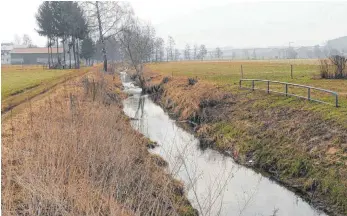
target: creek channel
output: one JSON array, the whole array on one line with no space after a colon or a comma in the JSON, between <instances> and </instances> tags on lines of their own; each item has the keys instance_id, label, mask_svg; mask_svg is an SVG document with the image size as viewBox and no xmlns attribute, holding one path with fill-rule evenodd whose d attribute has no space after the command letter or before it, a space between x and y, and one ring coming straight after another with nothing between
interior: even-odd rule
<instances>
[{"instance_id":1,"label":"creek channel","mask_svg":"<svg viewBox=\"0 0 347 216\"><path fill-rule=\"evenodd\" d=\"M124 111L131 119L131 123L134 128L151 140L157 142L158 146L150 150L152 153L160 155L164 160L168 162L167 172L175 178L184 182L186 193L194 208L198 210L200 215L227 215L264 216L276 215L281 216L324 216L327 214L315 209L308 203L302 199L293 192L251 169L235 163L232 158L211 149L202 150L199 146L199 140L191 134L178 126L177 122L169 117L162 108L153 102L147 95L143 95L141 89L134 84L126 72L121 72L121 79L124 87L124 91L130 95L128 98L123 101Z\"/></svg>"}]
</instances>

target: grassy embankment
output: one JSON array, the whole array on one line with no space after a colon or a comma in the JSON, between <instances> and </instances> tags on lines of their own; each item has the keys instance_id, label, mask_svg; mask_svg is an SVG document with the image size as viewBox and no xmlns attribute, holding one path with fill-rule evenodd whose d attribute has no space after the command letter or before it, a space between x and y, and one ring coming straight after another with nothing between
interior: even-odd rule
<instances>
[{"instance_id":1,"label":"grassy embankment","mask_svg":"<svg viewBox=\"0 0 347 216\"><path fill-rule=\"evenodd\" d=\"M17 114L6 119L2 124L2 214L7 215L136 215L140 213L144 215L193 215L194 211L184 196L182 185L164 172L164 162L159 157L149 154L147 147L149 140L133 130L127 117L123 114L121 101L124 96L120 92L121 83L118 78L111 75L104 75L94 70L83 76L68 81L58 86L37 100L24 103L26 107Z\"/></svg>"},{"instance_id":2,"label":"grassy embankment","mask_svg":"<svg viewBox=\"0 0 347 216\"><path fill-rule=\"evenodd\" d=\"M294 80L290 76L290 65L282 62L250 61L248 62L184 62L153 64L148 64L145 73L151 84L159 84L165 76L170 77L169 81L161 86L161 91L153 97L165 107L176 114L178 118L194 121L200 125L195 127L197 135L202 139L204 144L225 152L231 152L234 158L240 162L264 171L279 181L289 186L293 187L307 199L334 215L347 214L347 149L347 80L323 80L319 78L319 66L311 62L291 62L294 66ZM240 67L243 63L244 78L255 78L285 81L329 89L338 92L341 107L337 108L333 106L312 102L292 97L286 97L282 95L270 94L258 91L240 90L238 86L240 77ZM311 96L333 103L329 95L319 94L315 91ZM188 77L198 77L198 82L194 85L188 85ZM296 89L288 90L303 95L307 92ZM273 84L272 89L282 88Z\"/></svg>"},{"instance_id":3,"label":"grassy embankment","mask_svg":"<svg viewBox=\"0 0 347 216\"><path fill-rule=\"evenodd\" d=\"M1 86L1 95L2 101L1 112L3 113L27 100L32 98L50 89L58 84L63 82L71 78L82 75L84 73L89 69L85 68L80 69L60 70L54 70L46 69L41 66L37 65L38 66L2 66L1 71L1 77L2 81Z\"/></svg>"}]
</instances>

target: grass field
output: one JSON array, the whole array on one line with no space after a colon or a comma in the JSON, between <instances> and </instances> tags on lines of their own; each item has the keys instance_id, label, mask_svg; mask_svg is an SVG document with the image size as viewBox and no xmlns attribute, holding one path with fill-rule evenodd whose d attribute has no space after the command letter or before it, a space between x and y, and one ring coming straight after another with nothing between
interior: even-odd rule
<instances>
[{"instance_id":1,"label":"grass field","mask_svg":"<svg viewBox=\"0 0 347 216\"><path fill-rule=\"evenodd\" d=\"M254 79L265 79L281 81L315 86L332 90L343 94L347 94L347 80L324 80L319 78L319 64L313 64L312 60L308 60L307 64L304 64L303 61L282 62L284 61L242 61L220 62L173 62L157 64L149 64L148 67L154 71L169 75L178 76L183 76L196 77L206 80L215 82L219 84L229 85L239 81L241 77L241 64L243 69L243 78ZM291 77L291 63L293 66L293 80Z\"/></svg>"},{"instance_id":2,"label":"grass field","mask_svg":"<svg viewBox=\"0 0 347 216\"><path fill-rule=\"evenodd\" d=\"M1 68L1 88L2 112L10 107L16 106L17 105L25 100L43 92L47 90L58 83L63 81L68 78L82 73L86 71L86 69L82 69L54 70L45 69L41 66L6 66Z\"/></svg>"},{"instance_id":3,"label":"grass field","mask_svg":"<svg viewBox=\"0 0 347 216\"><path fill-rule=\"evenodd\" d=\"M223 88L236 92L240 91L238 87L241 76L241 66L242 64L243 78L248 79L262 79L273 80L301 84L331 90L337 92L339 95L339 103L342 108L338 109L347 115L347 80L333 80L321 79L319 75L319 64L318 60L292 60L284 61L278 60L266 61L262 61L233 61L211 62L174 62L155 64L157 63L148 64L147 67L152 71L167 76L175 76L196 77L199 79L208 81L218 85ZM312 91L311 94L312 98L322 100L326 102L334 104L334 97L327 93L322 93L318 91ZM295 87L289 87L289 93L294 93L303 96L307 96L307 89L303 89ZM271 84L271 90L284 91L284 86ZM256 83L256 87L266 89L266 84ZM291 77L291 65L293 65L293 80ZM325 104L323 109L327 109Z\"/></svg>"}]
</instances>

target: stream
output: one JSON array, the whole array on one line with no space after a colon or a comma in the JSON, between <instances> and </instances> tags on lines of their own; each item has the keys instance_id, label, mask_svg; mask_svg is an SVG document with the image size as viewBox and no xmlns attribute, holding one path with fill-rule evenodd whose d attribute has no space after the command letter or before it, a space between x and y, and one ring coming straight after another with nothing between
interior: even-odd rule
<instances>
[{"instance_id":1,"label":"stream","mask_svg":"<svg viewBox=\"0 0 347 216\"><path fill-rule=\"evenodd\" d=\"M128 98L123 101L124 111L127 115L133 119L131 123L134 128L151 140L158 143L158 147L150 150L153 153L159 155L168 162L168 166L167 171L175 178L184 182L185 188L188 198L191 202L194 208L198 210L200 215L234 215L257 216L268 216L272 215L283 216L310 216L327 215L322 212L314 209L311 205L286 188L250 169L235 163L231 157L225 156L216 151L211 149L201 150L199 147L199 141L193 135L179 127L160 106L156 105L147 95L142 95L140 88L135 86L125 72L121 72L121 79L124 87L124 91L130 95Z\"/></svg>"}]
</instances>

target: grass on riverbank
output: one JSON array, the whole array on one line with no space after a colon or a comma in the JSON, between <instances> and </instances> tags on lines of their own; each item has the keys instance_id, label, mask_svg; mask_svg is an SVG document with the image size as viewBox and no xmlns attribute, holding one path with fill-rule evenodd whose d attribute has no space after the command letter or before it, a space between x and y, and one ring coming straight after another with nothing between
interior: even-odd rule
<instances>
[{"instance_id":1,"label":"grass on riverbank","mask_svg":"<svg viewBox=\"0 0 347 216\"><path fill-rule=\"evenodd\" d=\"M121 99L122 95L118 93L119 80L109 75L103 75L94 71L83 78L74 79L60 85L45 97L33 102L28 101L26 109L2 123L2 214L7 215L139 215L191 215L195 213L185 198L182 185L174 180L167 174L158 162L158 158L150 155L146 146L149 141L144 137L132 129L129 120L122 112Z\"/></svg>"},{"instance_id":2,"label":"grass on riverbank","mask_svg":"<svg viewBox=\"0 0 347 216\"><path fill-rule=\"evenodd\" d=\"M189 120L198 123L195 127L197 135L201 138L202 144L226 152L231 152L235 158L241 162L267 172L276 179L296 188L305 198L328 211L333 215L345 215L347 211L347 203L345 198L347 194L347 100L347 80L327 80L317 79L313 70L311 76L309 71L301 70L301 75L292 82L286 71L276 75L278 80L304 84L335 90L340 93L341 107L337 108L333 106L311 102L293 97L286 97L282 95L268 94L258 91L239 90L238 86L239 74L232 73L229 68L236 62L179 62L177 63L149 64L145 73L147 79L150 80L150 84L159 84L165 76L171 77L167 83L161 84L159 92L151 96L159 103L178 116L182 120ZM264 78L270 76L255 72L265 63L256 63L250 62L248 66L255 68L251 78ZM198 77L198 83L189 86L187 77ZM211 74L211 71L219 71L219 74ZM281 65L276 68L281 69Z\"/></svg>"},{"instance_id":3,"label":"grass on riverbank","mask_svg":"<svg viewBox=\"0 0 347 216\"><path fill-rule=\"evenodd\" d=\"M1 68L1 88L2 108L1 106L2 113L33 97L48 90L54 86L66 80L80 75L86 72L90 68L75 69L57 70L49 69L45 69L41 66L7 66Z\"/></svg>"}]
</instances>

